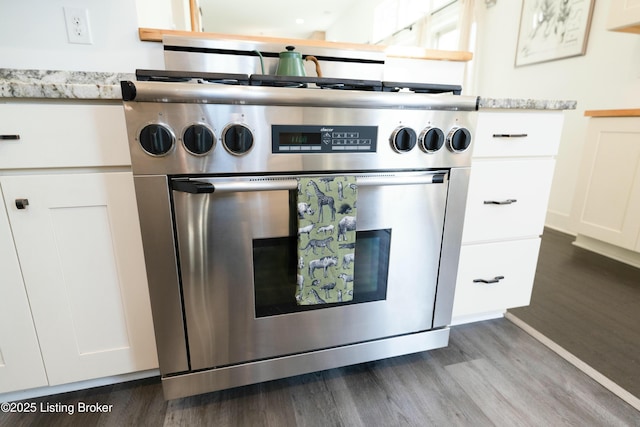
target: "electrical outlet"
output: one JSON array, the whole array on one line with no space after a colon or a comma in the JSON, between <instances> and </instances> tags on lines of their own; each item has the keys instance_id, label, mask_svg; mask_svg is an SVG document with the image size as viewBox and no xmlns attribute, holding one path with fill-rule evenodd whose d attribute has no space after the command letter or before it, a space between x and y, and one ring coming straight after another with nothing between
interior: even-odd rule
<instances>
[{"instance_id":1,"label":"electrical outlet","mask_svg":"<svg viewBox=\"0 0 640 427\"><path fill-rule=\"evenodd\" d=\"M92 39L89 22L89 14L87 9L79 8L64 7L64 11L67 33L69 43L84 44L93 44Z\"/></svg>"}]
</instances>

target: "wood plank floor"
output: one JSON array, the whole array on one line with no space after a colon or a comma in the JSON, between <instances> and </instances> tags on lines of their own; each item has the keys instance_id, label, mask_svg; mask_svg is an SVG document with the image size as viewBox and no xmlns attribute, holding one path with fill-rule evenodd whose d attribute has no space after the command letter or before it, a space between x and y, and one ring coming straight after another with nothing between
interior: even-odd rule
<instances>
[{"instance_id":1,"label":"wood plank floor","mask_svg":"<svg viewBox=\"0 0 640 427\"><path fill-rule=\"evenodd\" d=\"M636 397L640 398L640 269L610 259L572 245L573 237L547 228L543 236L537 271L530 306L509 310L513 315Z\"/></svg>"},{"instance_id":2,"label":"wood plank floor","mask_svg":"<svg viewBox=\"0 0 640 427\"><path fill-rule=\"evenodd\" d=\"M35 399L29 402L68 405L77 409L79 402L113 405L111 412L103 414L55 413L14 414L0 413L0 425L5 426L121 426L460 426L638 426L640 413L598 384L506 319L499 319L454 327L448 348L311 374L166 402L162 398L161 386L157 378Z\"/></svg>"}]
</instances>

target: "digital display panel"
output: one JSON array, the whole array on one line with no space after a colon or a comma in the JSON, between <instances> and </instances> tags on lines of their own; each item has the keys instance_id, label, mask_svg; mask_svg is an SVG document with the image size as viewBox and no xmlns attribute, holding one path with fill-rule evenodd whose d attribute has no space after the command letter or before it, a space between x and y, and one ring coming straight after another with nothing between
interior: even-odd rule
<instances>
[{"instance_id":1,"label":"digital display panel","mask_svg":"<svg viewBox=\"0 0 640 427\"><path fill-rule=\"evenodd\" d=\"M301 132L279 132L279 145L321 145L321 133Z\"/></svg>"},{"instance_id":2,"label":"digital display panel","mask_svg":"<svg viewBox=\"0 0 640 427\"><path fill-rule=\"evenodd\" d=\"M350 126L344 125L272 125L272 153L285 154L334 154L357 153L375 153L377 144L377 127L357 125Z\"/></svg>"}]
</instances>

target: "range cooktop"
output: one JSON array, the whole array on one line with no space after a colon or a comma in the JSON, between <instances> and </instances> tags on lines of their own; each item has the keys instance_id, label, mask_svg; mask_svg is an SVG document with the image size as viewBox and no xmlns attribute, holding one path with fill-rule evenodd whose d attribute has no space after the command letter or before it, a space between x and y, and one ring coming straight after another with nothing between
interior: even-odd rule
<instances>
[{"instance_id":1,"label":"range cooktop","mask_svg":"<svg viewBox=\"0 0 640 427\"><path fill-rule=\"evenodd\" d=\"M253 75L243 74L185 71L163 70L147 70L141 69L136 71L136 79L140 81L171 82L212 83L234 85L268 86L273 87L290 87L369 91L397 92L402 91L409 91L417 93L451 93L455 95L461 95L462 86L432 83L394 82L370 80L301 76L285 76L254 74Z\"/></svg>"}]
</instances>

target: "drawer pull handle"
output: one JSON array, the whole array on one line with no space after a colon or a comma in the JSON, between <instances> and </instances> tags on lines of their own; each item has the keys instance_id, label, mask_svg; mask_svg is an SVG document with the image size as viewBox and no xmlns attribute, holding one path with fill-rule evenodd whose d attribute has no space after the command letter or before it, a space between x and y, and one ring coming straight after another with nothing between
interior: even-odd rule
<instances>
[{"instance_id":1,"label":"drawer pull handle","mask_svg":"<svg viewBox=\"0 0 640 427\"><path fill-rule=\"evenodd\" d=\"M485 199L484 204L505 205L509 205L514 203L517 202L517 199L507 199L502 201L492 200L486 200Z\"/></svg>"},{"instance_id":2,"label":"drawer pull handle","mask_svg":"<svg viewBox=\"0 0 640 427\"><path fill-rule=\"evenodd\" d=\"M0 140L18 140L20 139L20 135L10 135L6 134L8 135L0 135Z\"/></svg>"},{"instance_id":3,"label":"drawer pull handle","mask_svg":"<svg viewBox=\"0 0 640 427\"><path fill-rule=\"evenodd\" d=\"M15 202L16 207L21 210L25 209L29 204L29 203L28 199L24 198L26 199L16 199Z\"/></svg>"},{"instance_id":4,"label":"drawer pull handle","mask_svg":"<svg viewBox=\"0 0 640 427\"><path fill-rule=\"evenodd\" d=\"M474 278L473 283L486 283L484 284L496 283L505 278L503 277L505 276L496 276L492 279L475 279Z\"/></svg>"},{"instance_id":5,"label":"drawer pull handle","mask_svg":"<svg viewBox=\"0 0 640 427\"><path fill-rule=\"evenodd\" d=\"M524 133L520 134L493 134L493 138L524 138L528 137L528 134Z\"/></svg>"}]
</instances>

